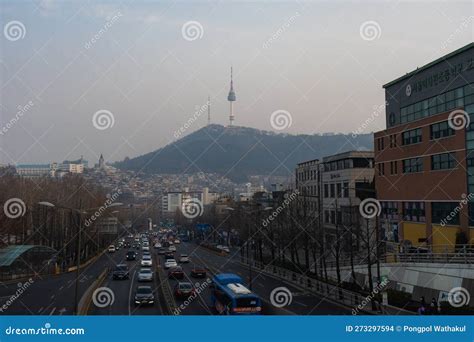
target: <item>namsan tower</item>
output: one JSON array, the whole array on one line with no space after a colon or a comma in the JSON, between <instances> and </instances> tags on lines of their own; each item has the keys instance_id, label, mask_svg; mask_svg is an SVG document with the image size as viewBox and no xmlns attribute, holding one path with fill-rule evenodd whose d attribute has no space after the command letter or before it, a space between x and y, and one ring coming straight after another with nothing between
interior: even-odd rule
<instances>
[{"instance_id":1,"label":"namsan tower","mask_svg":"<svg viewBox=\"0 0 474 342\"><path fill-rule=\"evenodd\" d=\"M233 86L233 69L231 65L231 73L230 88L229 93L227 98L230 103L230 109L229 122L229 126L233 126L235 118L234 116L233 109L233 102L236 101L236 97L235 92Z\"/></svg>"}]
</instances>

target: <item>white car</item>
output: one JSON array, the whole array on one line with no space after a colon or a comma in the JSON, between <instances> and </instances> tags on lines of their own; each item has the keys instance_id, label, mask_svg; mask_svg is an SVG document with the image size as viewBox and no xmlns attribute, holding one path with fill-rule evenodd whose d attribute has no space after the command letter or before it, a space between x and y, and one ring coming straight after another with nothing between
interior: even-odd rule
<instances>
[{"instance_id":1,"label":"white car","mask_svg":"<svg viewBox=\"0 0 474 342\"><path fill-rule=\"evenodd\" d=\"M182 253L179 259L179 262L182 263L189 263L190 261L189 257L187 256L189 255L183 254Z\"/></svg>"},{"instance_id":2,"label":"white car","mask_svg":"<svg viewBox=\"0 0 474 342\"><path fill-rule=\"evenodd\" d=\"M115 246L114 245L110 245L108 248L108 252L110 253L114 253L116 250Z\"/></svg>"},{"instance_id":3,"label":"white car","mask_svg":"<svg viewBox=\"0 0 474 342\"><path fill-rule=\"evenodd\" d=\"M157 249L162 247L161 243L155 243L154 248Z\"/></svg>"},{"instance_id":4,"label":"white car","mask_svg":"<svg viewBox=\"0 0 474 342\"><path fill-rule=\"evenodd\" d=\"M180 240L179 239L175 239L174 242L174 244L180 244Z\"/></svg>"},{"instance_id":5,"label":"white car","mask_svg":"<svg viewBox=\"0 0 474 342\"><path fill-rule=\"evenodd\" d=\"M172 259L167 259L164 265L165 270L166 269L168 269L172 267L176 267L178 266L176 260Z\"/></svg>"},{"instance_id":6,"label":"white car","mask_svg":"<svg viewBox=\"0 0 474 342\"><path fill-rule=\"evenodd\" d=\"M151 256L147 255L143 255L142 258L141 262L141 266L152 266L152 261Z\"/></svg>"},{"instance_id":7,"label":"white car","mask_svg":"<svg viewBox=\"0 0 474 342\"><path fill-rule=\"evenodd\" d=\"M230 250L228 246L222 246L221 250L225 252L230 253Z\"/></svg>"},{"instance_id":8,"label":"white car","mask_svg":"<svg viewBox=\"0 0 474 342\"><path fill-rule=\"evenodd\" d=\"M173 244L172 246L168 246L170 247L168 248L170 252L176 252L176 248Z\"/></svg>"},{"instance_id":9,"label":"white car","mask_svg":"<svg viewBox=\"0 0 474 342\"><path fill-rule=\"evenodd\" d=\"M142 248L142 251L149 251L149 249L150 251L149 246L145 246L145 244Z\"/></svg>"},{"instance_id":10,"label":"white car","mask_svg":"<svg viewBox=\"0 0 474 342\"><path fill-rule=\"evenodd\" d=\"M142 268L138 273L138 280L139 282L146 281L152 281L153 279L153 273L151 269L149 268Z\"/></svg>"}]
</instances>

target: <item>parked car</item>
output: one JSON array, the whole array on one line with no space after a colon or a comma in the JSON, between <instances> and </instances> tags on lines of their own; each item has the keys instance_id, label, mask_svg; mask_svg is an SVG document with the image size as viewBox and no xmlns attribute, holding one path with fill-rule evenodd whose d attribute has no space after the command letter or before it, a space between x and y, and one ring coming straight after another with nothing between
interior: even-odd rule
<instances>
[{"instance_id":1,"label":"parked car","mask_svg":"<svg viewBox=\"0 0 474 342\"><path fill-rule=\"evenodd\" d=\"M151 286L138 286L136 289L135 295L134 299L135 305L143 305L147 304L150 305L154 305L155 298Z\"/></svg>"},{"instance_id":2,"label":"parked car","mask_svg":"<svg viewBox=\"0 0 474 342\"><path fill-rule=\"evenodd\" d=\"M116 249L117 248L113 245L110 245L108 248L108 252L111 253L115 253Z\"/></svg>"},{"instance_id":3,"label":"parked car","mask_svg":"<svg viewBox=\"0 0 474 342\"><path fill-rule=\"evenodd\" d=\"M184 277L184 273L181 267L177 266L178 267L171 267L168 272L168 278L173 279L183 279Z\"/></svg>"},{"instance_id":4,"label":"parked car","mask_svg":"<svg viewBox=\"0 0 474 342\"><path fill-rule=\"evenodd\" d=\"M178 284L176 284L174 291L174 293L177 298L186 298L194 294L195 291L193 286L191 283L187 282L178 282Z\"/></svg>"},{"instance_id":5,"label":"parked car","mask_svg":"<svg viewBox=\"0 0 474 342\"><path fill-rule=\"evenodd\" d=\"M112 273L112 277L114 280L117 279L127 279L129 278L129 274L128 267L126 264L120 264L118 265L117 265Z\"/></svg>"},{"instance_id":6,"label":"parked car","mask_svg":"<svg viewBox=\"0 0 474 342\"><path fill-rule=\"evenodd\" d=\"M202 267L198 266L194 266L192 270L191 271L191 276L195 278L205 278L206 276L206 269Z\"/></svg>"},{"instance_id":7,"label":"parked car","mask_svg":"<svg viewBox=\"0 0 474 342\"><path fill-rule=\"evenodd\" d=\"M190 260L187 254L181 254L179 259L179 263L189 263L190 261Z\"/></svg>"},{"instance_id":8,"label":"parked car","mask_svg":"<svg viewBox=\"0 0 474 342\"><path fill-rule=\"evenodd\" d=\"M164 267L165 269L169 269L169 268L178 266L176 260L174 259L169 259L165 261Z\"/></svg>"},{"instance_id":9,"label":"parked car","mask_svg":"<svg viewBox=\"0 0 474 342\"><path fill-rule=\"evenodd\" d=\"M146 281L152 281L153 279L153 273L151 269L149 268L142 268L138 273L138 280L139 282Z\"/></svg>"},{"instance_id":10,"label":"parked car","mask_svg":"<svg viewBox=\"0 0 474 342\"><path fill-rule=\"evenodd\" d=\"M136 260L137 254L135 251L131 250L127 252L126 256L126 260L129 261Z\"/></svg>"},{"instance_id":11,"label":"parked car","mask_svg":"<svg viewBox=\"0 0 474 342\"><path fill-rule=\"evenodd\" d=\"M141 266L150 266L151 268L152 264L152 261L151 256L147 255L143 255L142 258L141 262Z\"/></svg>"}]
</instances>

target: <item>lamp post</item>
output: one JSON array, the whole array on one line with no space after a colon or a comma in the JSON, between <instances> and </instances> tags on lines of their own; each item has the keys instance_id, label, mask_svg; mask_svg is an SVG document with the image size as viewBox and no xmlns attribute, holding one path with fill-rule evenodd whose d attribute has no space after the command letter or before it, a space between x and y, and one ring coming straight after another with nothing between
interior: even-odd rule
<instances>
[{"instance_id":1,"label":"lamp post","mask_svg":"<svg viewBox=\"0 0 474 342\"><path fill-rule=\"evenodd\" d=\"M50 202L42 201L37 204L48 207L56 207L62 209L70 210L72 214L72 212L76 212L79 217L77 245L76 248L76 273L75 284L74 307L74 314L78 315L79 290L78 292L80 269L80 260L81 262L80 253L81 253L80 248L81 244L82 224L82 215L90 211L97 210L103 207L97 207L85 209L82 209L82 197L79 201L79 208L74 208L62 206L58 206ZM108 206L108 208L115 207L123 205L122 203L113 203Z\"/></svg>"},{"instance_id":2,"label":"lamp post","mask_svg":"<svg viewBox=\"0 0 474 342\"><path fill-rule=\"evenodd\" d=\"M248 255L247 259L248 265L249 285L249 289L252 290L252 284L253 280L252 273L252 262L250 261L251 251L249 253L249 244L251 247L253 241L252 237L251 224L248 224L248 238L246 243L247 245L247 255ZM261 210L257 209L252 211L246 211L244 210L245 213L249 215L263 211L273 210L273 208L271 207L266 207ZM225 207L224 210L233 211L235 211L235 209L231 207ZM258 217L256 220L258 221Z\"/></svg>"}]
</instances>

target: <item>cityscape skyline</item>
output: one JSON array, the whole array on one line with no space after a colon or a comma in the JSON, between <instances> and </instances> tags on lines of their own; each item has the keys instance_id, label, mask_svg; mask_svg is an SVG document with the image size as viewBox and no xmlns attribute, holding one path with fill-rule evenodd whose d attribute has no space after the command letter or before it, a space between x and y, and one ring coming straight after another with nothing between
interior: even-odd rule
<instances>
[{"instance_id":1,"label":"cityscape skyline","mask_svg":"<svg viewBox=\"0 0 474 342\"><path fill-rule=\"evenodd\" d=\"M213 123L225 125L228 120L228 104L226 100L228 67L233 64L237 72L234 76L239 85L239 100L236 104L237 125L290 134L336 132L350 133L370 116L374 109L383 104L383 84L406 70L412 70L469 42L473 38L465 25L473 21L465 15L472 6L467 2L459 2L452 6L439 4L430 8L432 20L448 17L452 20L437 21L437 27L412 47L403 42L404 34L416 35L418 13L425 10L424 5L389 4L405 18L404 29L394 30L395 19L383 15L383 5L373 5L369 14L351 3L343 9L326 3L284 3L274 6L259 3L240 6L234 4L194 3L187 6L195 10L180 16L181 3L168 7L163 4L139 4L133 7L105 4L84 5L40 0L34 8L21 3L7 2L2 5L2 23L18 20L25 26L24 38L13 41L2 38L2 79L7 81L3 84L1 118L3 127L10 122L18 111L31 103L15 124L0 136L0 163L7 164L60 160L83 155L89 160L96 160L101 152L115 161L153 151L173 142L173 133L187 122L205 102L209 95L213 101ZM291 124L281 130L271 125L270 117L276 110L291 114ZM112 113L111 128L99 130L92 125L93 116L100 111ZM369 133L383 128L384 118L379 114L362 132ZM193 132L206 125L206 115L200 115L184 134ZM374 36L361 36L364 23L373 24ZM228 6L235 10L232 20L225 20ZM245 29L244 23L254 26L253 32ZM342 121L337 118L345 113L352 113ZM64 31L58 32L54 27L64 24ZM342 26L333 26L344 18ZM367 86L360 87L354 80ZM305 32L315 32L308 37ZM308 122L318 122L312 127Z\"/></svg>"}]
</instances>

